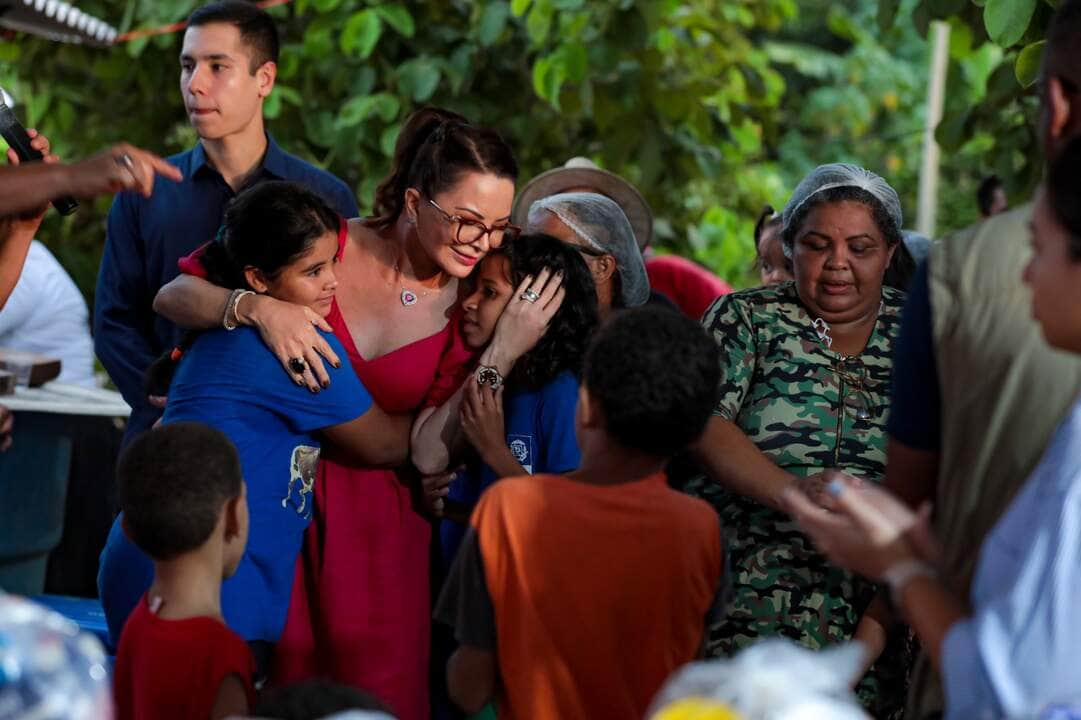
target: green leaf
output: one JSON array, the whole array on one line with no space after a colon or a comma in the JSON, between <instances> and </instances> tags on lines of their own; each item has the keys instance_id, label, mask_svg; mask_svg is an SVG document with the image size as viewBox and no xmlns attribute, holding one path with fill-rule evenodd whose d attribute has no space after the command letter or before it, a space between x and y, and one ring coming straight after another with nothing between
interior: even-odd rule
<instances>
[{"instance_id":1,"label":"green leaf","mask_svg":"<svg viewBox=\"0 0 1081 720\"><path fill-rule=\"evenodd\" d=\"M393 156L396 144L401 128L400 124L394 124L387 127L380 135L380 148L383 154L388 158Z\"/></svg>"},{"instance_id":2,"label":"green leaf","mask_svg":"<svg viewBox=\"0 0 1081 720\"><path fill-rule=\"evenodd\" d=\"M554 11L550 3L543 0L539 0L530 11L526 21L527 34L534 45L539 46L545 42L549 33L554 15Z\"/></svg>"},{"instance_id":3,"label":"green leaf","mask_svg":"<svg viewBox=\"0 0 1081 720\"><path fill-rule=\"evenodd\" d=\"M1028 45L1019 53L1015 65L1015 76L1022 87L1028 88L1038 80L1044 51L1047 43L1043 40Z\"/></svg>"},{"instance_id":4,"label":"green leaf","mask_svg":"<svg viewBox=\"0 0 1081 720\"><path fill-rule=\"evenodd\" d=\"M943 119L935 129L936 141L945 152L953 153L959 150L965 143L971 134L971 109L966 109L961 112L950 115Z\"/></svg>"},{"instance_id":5,"label":"green leaf","mask_svg":"<svg viewBox=\"0 0 1081 720\"><path fill-rule=\"evenodd\" d=\"M378 93L378 94L352 98L342 106L335 124L339 129L355 126L374 116L378 116L387 123L395 118L400 108L400 103L396 97L387 93Z\"/></svg>"},{"instance_id":6,"label":"green leaf","mask_svg":"<svg viewBox=\"0 0 1081 720\"><path fill-rule=\"evenodd\" d=\"M294 77L300 69L301 59L301 55L303 50L302 46L292 44L288 44L281 47L278 65L278 79L289 79Z\"/></svg>"},{"instance_id":7,"label":"green leaf","mask_svg":"<svg viewBox=\"0 0 1081 720\"><path fill-rule=\"evenodd\" d=\"M510 6L503 0L495 0L485 5L478 24L477 37L482 46L487 47L494 45L505 29L510 11Z\"/></svg>"},{"instance_id":8,"label":"green leaf","mask_svg":"<svg viewBox=\"0 0 1081 720\"><path fill-rule=\"evenodd\" d=\"M276 92L272 92L266 99L263 105L263 114L265 118L272 119L278 117L280 113L282 104L282 98L280 94Z\"/></svg>"},{"instance_id":9,"label":"green leaf","mask_svg":"<svg viewBox=\"0 0 1081 720\"><path fill-rule=\"evenodd\" d=\"M400 5L382 5L375 8L376 11L383 20L392 27L401 35L408 38L412 38L415 33L415 22L408 10Z\"/></svg>"},{"instance_id":10,"label":"green leaf","mask_svg":"<svg viewBox=\"0 0 1081 720\"><path fill-rule=\"evenodd\" d=\"M127 43L125 48L129 56L133 58L138 58L149 43L149 37L139 37Z\"/></svg>"},{"instance_id":11,"label":"green leaf","mask_svg":"<svg viewBox=\"0 0 1081 720\"><path fill-rule=\"evenodd\" d=\"M560 109L559 98L559 93L566 76L566 71L562 56L556 53L538 59L533 65L533 85L535 93L540 97L548 102L556 109Z\"/></svg>"},{"instance_id":12,"label":"green leaf","mask_svg":"<svg viewBox=\"0 0 1081 720\"><path fill-rule=\"evenodd\" d=\"M879 0L877 16L877 20L880 30L884 33L888 31L895 23L901 2L901 0Z\"/></svg>"},{"instance_id":13,"label":"green leaf","mask_svg":"<svg viewBox=\"0 0 1081 720\"><path fill-rule=\"evenodd\" d=\"M1017 43L1025 33L1036 7L1037 0L987 0L984 10L984 20L987 31L991 39L1000 46L1007 48Z\"/></svg>"},{"instance_id":14,"label":"green leaf","mask_svg":"<svg viewBox=\"0 0 1081 720\"><path fill-rule=\"evenodd\" d=\"M340 40L340 46L343 53L354 54L363 59L369 57L377 44L382 31L382 23L378 13L370 9L366 9L352 15L343 28Z\"/></svg>"},{"instance_id":15,"label":"green leaf","mask_svg":"<svg viewBox=\"0 0 1081 720\"><path fill-rule=\"evenodd\" d=\"M566 45L561 49L562 61L567 79L573 82L580 82L585 79L588 68L588 61L586 49L583 44L574 44Z\"/></svg>"},{"instance_id":16,"label":"green leaf","mask_svg":"<svg viewBox=\"0 0 1081 720\"><path fill-rule=\"evenodd\" d=\"M331 28L327 26L319 26L314 24L305 32L303 52L306 57L315 58L327 57L333 54L334 48Z\"/></svg>"},{"instance_id":17,"label":"green leaf","mask_svg":"<svg viewBox=\"0 0 1081 720\"><path fill-rule=\"evenodd\" d=\"M282 101L287 102L292 105L300 107L303 103L302 95L296 89L276 82L272 95L279 95Z\"/></svg>"},{"instance_id":18,"label":"green leaf","mask_svg":"<svg viewBox=\"0 0 1081 720\"><path fill-rule=\"evenodd\" d=\"M532 0L512 0L511 5L511 12L516 17L522 17L531 5Z\"/></svg>"},{"instance_id":19,"label":"green leaf","mask_svg":"<svg viewBox=\"0 0 1081 720\"><path fill-rule=\"evenodd\" d=\"M328 13L336 9L341 4L341 0L310 0L314 8L321 13Z\"/></svg>"},{"instance_id":20,"label":"green leaf","mask_svg":"<svg viewBox=\"0 0 1081 720\"><path fill-rule=\"evenodd\" d=\"M408 61L400 66L398 70L399 90L412 98L415 102L422 103L430 99L438 86L441 78L441 71L439 65L431 58L423 56Z\"/></svg>"}]
</instances>

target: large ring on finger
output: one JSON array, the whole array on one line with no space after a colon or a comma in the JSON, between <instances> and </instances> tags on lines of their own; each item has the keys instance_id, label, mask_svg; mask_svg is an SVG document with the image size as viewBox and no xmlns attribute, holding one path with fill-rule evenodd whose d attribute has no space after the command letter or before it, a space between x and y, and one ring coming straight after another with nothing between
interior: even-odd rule
<instances>
[{"instance_id":1,"label":"large ring on finger","mask_svg":"<svg viewBox=\"0 0 1081 720\"><path fill-rule=\"evenodd\" d=\"M540 297L539 294L530 288L528 288L520 295L520 299L530 303L534 303L538 301Z\"/></svg>"},{"instance_id":2,"label":"large ring on finger","mask_svg":"<svg viewBox=\"0 0 1081 720\"><path fill-rule=\"evenodd\" d=\"M116 163L130 172L134 175L134 161L130 154L125 152L116 157Z\"/></svg>"},{"instance_id":3,"label":"large ring on finger","mask_svg":"<svg viewBox=\"0 0 1081 720\"><path fill-rule=\"evenodd\" d=\"M290 370L299 375L303 374L306 368L306 364L304 359L300 357L294 357L289 359L288 364Z\"/></svg>"}]
</instances>

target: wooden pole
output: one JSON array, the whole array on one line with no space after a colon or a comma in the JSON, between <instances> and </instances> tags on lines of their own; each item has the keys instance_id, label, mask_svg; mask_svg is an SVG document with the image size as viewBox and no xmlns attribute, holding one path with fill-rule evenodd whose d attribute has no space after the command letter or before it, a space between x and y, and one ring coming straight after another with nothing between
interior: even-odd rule
<instances>
[{"instance_id":1,"label":"wooden pole","mask_svg":"<svg viewBox=\"0 0 1081 720\"><path fill-rule=\"evenodd\" d=\"M931 25L931 41L932 49L922 156L918 197L917 232L929 238L935 238L940 152L935 137L935 131L942 118L948 63L950 25L938 20Z\"/></svg>"}]
</instances>

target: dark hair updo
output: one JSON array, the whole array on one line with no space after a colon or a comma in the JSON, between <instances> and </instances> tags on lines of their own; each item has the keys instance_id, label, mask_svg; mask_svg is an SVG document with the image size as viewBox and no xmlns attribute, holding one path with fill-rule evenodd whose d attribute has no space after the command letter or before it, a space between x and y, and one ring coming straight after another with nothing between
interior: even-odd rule
<instances>
[{"instance_id":1,"label":"dark hair updo","mask_svg":"<svg viewBox=\"0 0 1081 720\"><path fill-rule=\"evenodd\" d=\"M591 337L599 322L598 306L595 282L581 254L572 246L546 234L526 234L489 253L489 257L504 257L508 260L511 287L514 291L526 276L536 277L546 267L553 273L563 272L562 287L565 293L562 304L550 322L547 331L534 347L517 362L511 376L511 382L532 389L539 389L567 370L578 376Z\"/></svg>"},{"instance_id":2,"label":"dark hair updo","mask_svg":"<svg viewBox=\"0 0 1081 720\"><path fill-rule=\"evenodd\" d=\"M470 124L462 115L441 108L423 107L414 112L406 121L397 140L390 173L376 188L374 203L374 224L378 227L386 227L396 222L404 207L406 189L414 187L430 197L452 186L463 172L472 171L486 173L516 181L518 174L518 165L509 146L495 130Z\"/></svg>"},{"instance_id":3,"label":"dark hair updo","mask_svg":"<svg viewBox=\"0 0 1081 720\"><path fill-rule=\"evenodd\" d=\"M338 233L341 220L322 198L301 185L282 181L266 181L244 190L229 205L216 239L205 246L200 258L207 280L220 287L251 290L243 270L249 266L261 271L266 278L273 280L287 267L310 250L316 241L328 232ZM198 337L198 332L189 331L184 333L176 348L170 349L147 369L144 385L148 395L167 395L179 359Z\"/></svg>"}]
</instances>

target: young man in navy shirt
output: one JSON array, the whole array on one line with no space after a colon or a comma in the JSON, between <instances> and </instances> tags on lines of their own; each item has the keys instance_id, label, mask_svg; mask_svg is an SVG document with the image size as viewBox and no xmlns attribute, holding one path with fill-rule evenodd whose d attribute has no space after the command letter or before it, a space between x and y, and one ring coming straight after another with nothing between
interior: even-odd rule
<instances>
[{"instance_id":1,"label":"young man in navy shirt","mask_svg":"<svg viewBox=\"0 0 1081 720\"><path fill-rule=\"evenodd\" d=\"M95 351L132 410L126 440L151 426L162 411L150 403L143 390L143 375L151 363L177 341L177 327L154 313L152 305L158 289L178 275L177 261L214 237L228 203L242 188L266 179L291 180L310 187L346 218L359 215L354 193L335 176L282 151L264 129L263 106L274 86L279 48L278 32L270 15L246 1L226 0L196 9L189 18L182 49L180 86L188 117L201 140L193 149L168 159L183 172L183 183L157 186L149 199L128 192L118 196L108 216L107 237L96 289L94 320Z\"/></svg>"}]
</instances>

